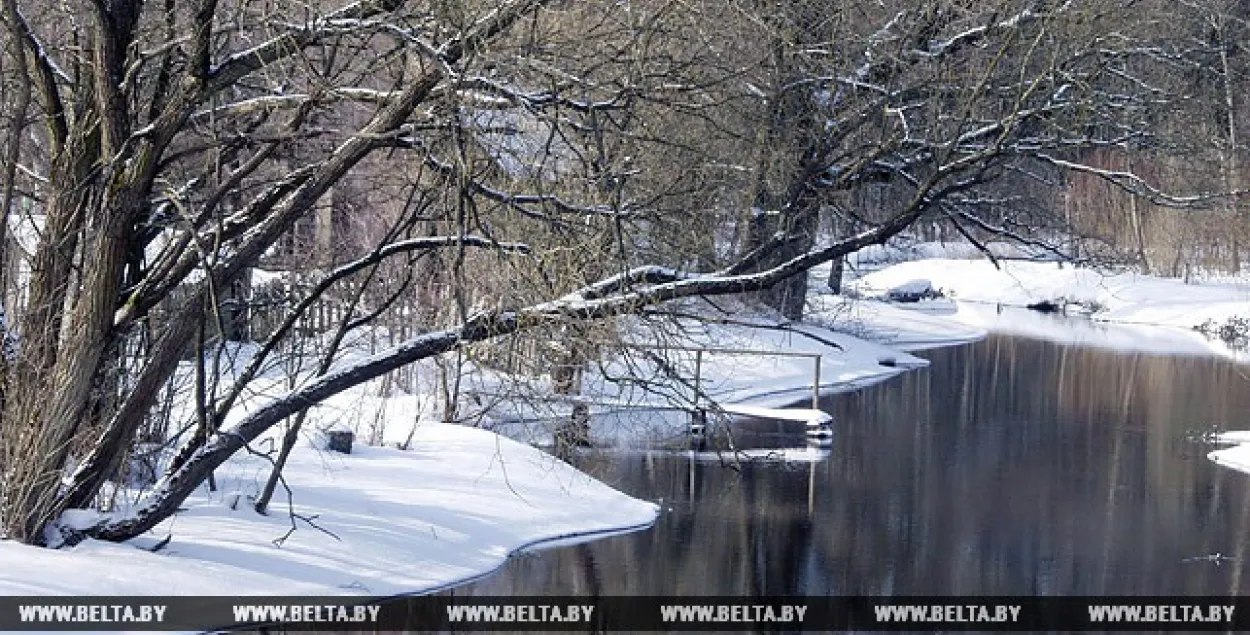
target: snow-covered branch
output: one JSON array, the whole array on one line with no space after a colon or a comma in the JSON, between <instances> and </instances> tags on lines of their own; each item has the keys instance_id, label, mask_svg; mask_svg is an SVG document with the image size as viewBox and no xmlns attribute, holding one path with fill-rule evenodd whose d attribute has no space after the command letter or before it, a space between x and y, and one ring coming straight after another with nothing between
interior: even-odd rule
<instances>
[{"instance_id":1,"label":"snow-covered branch","mask_svg":"<svg viewBox=\"0 0 1250 635\"><path fill-rule=\"evenodd\" d=\"M917 57L931 59L949 56L966 47L977 44L993 33L1016 29L1040 19L1042 15L1028 8L1026 8L1003 20L970 28L947 38L930 42L926 48L911 49L911 54Z\"/></svg>"},{"instance_id":2,"label":"snow-covered branch","mask_svg":"<svg viewBox=\"0 0 1250 635\"><path fill-rule=\"evenodd\" d=\"M1180 196L1168 193L1152 185L1138 175L1132 172L1100 168L1086 164L1059 158L1045 153L1034 153L1035 157L1063 169L1094 175L1132 194L1143 197L1158 205L1177 207L1190 207L1210 200L1247 193L1243 191L1213 193L1205 193L1186 196Z\"/></svg>"},{"instance_id":3,"label":"snow-covered branch","mask_svg":"<svg viewBox=\"0 0 1250 635\"><path fill-rule=\"evenodd\" d=\"M203 93L214 94L252 73L317 42L329 29L330 24L337 21L367 18L396 10L403 4L405 0L362 0L352 3L324 17L316 19L302 28L285 32L243 51L236 52L209 70Z\"/></svg>"},{"instance_id":4,"label":"snow-covered branch","mask_svg":"<svg viewBox=\"0 0 1250 635\"><path fill-rule=\"evenodd\" d=\"M637 91L629 89L620 90L609 99L597 101L576 100L555 92L526 92L506 85L500 82L482 77L471 77L456 83L453 87L462 94L474 98L474 103L489 103L488 99L495 98L500 107L507 106L521 106L534 109L555 105L565 109L586 113L596 110L600 111L611 110L623 107L622 102Z\"/></svg>"}]
</instances>

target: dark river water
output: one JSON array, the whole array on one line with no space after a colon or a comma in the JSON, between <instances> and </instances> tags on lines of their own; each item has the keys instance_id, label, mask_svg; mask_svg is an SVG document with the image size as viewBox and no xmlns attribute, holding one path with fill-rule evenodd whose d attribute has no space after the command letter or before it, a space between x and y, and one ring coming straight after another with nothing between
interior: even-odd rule
<instances>
[{"instance_id":1,"label":"dark river water","mask_svg":"<svg viewBox=\"0 0 1250 635\"><path fill-rule=\"evenodd\" d=\"M932 365L857 393L829 397L823 407L836 417L833 441L825 450L808 450L802 430L794 424L747 424L734 435L739 447L795 447L808 462L716 460L715 456L659 451L586 452L573 459L579 467L632 496L662 502L664 510L655 527L638 533L515 556L496 574L456 590L456 594L507 595L948 595L1238 594L1250 592L1250 476L1216 466L1204 457L1211 447L1194 438L1214 428L1250 429L1250 368L1217 359L1126 353L1002 336L972 344L923 352Z\"/></svg>"}]
</instances>

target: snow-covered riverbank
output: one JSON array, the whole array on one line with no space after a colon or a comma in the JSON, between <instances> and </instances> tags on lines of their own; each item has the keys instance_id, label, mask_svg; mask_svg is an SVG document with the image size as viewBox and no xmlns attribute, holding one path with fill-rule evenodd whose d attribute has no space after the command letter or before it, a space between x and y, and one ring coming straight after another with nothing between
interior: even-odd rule
<instances>
[{"instance_id":1,"label":"snow-covered riverbank","mask_svg":"<svg viewBox=\"0 0 1250 635\"><path fill-rule=\"evenodd\" d=\"M218 492L201 491L187 501L186 509L144 537L119 545L90 541L62 550L39 549L0 541L0 595L147 595L176 594L269 595L400 594L440 589L493 571L511 554L541 542L649 527L658 513L657 505L625 495L537 449L486 430L434 422L433 394L378 397L377 386L368 385L338 396L310 412L308 431L333 426L355 430L358 441L351 455L326 451L320 434L304 435L283 472L292 498L280 487L267 517L254 512L250 503L269 473L269 458L254 454L238 455L217 473ZM685 329L685 345L787 352L790 356L707 355L701 362L701 386L718 402L769 405L787 404L811 393L813 355L821 356L821 393L843 391L879 382L926 363L900 350L810 325L779 329L777 323L759 319L758 328L735 323ZM875 330L930 344L943 337L978 338L981 332L883 305L866 314ZM285 388L286 378L271 372L256 392L278 394ZM279 441L279 429L252 445L258 453L268 453ZM362 441L372 437L410 449L364 446ZM604 375L629 371L623 360ZM844 306L836 317L846 319Z\"/></svg>"},{"instance_id":2,"label":"snow-covered riverbank","mask_svg":"<svg viewBox=\"0 0 1250 635\"><path fill-rule=\"evenodd\" d=\"M881 297L900 287L927 283L945 298L910 305L970 327L1037 338L1113 349L1188 355L1216 355L1244 361L1248 358L1244 349L1215 337L1223 326L1250 319L1250 280L1191 282L1130 273L1108 273L1049 262L1001 261L998 269L988 260L934 258L889 265L847 284L852 293L869 298ZM1030 306L1048 305L1078 319L1016 309Z\"/></svg>"},{"instance_id":3,"label":"snow-covered riverbank","mask_svg":"<svg viewBox=\"0 0 1250 635\"><path fill-rule=\"evenodd\" d=\"M1250 317L1250 282L1193 282L1129 273L1108 273L1052 262L1000 261L998 269L989 260L928 259L897 264L864 276L850 285L861 294L873 296L913 281L929 280L934 288L950 299L1021 307L1045 303L1087 313L1096 321L1176 327L1192 329L1209 321L1224 322L1233 317Z\"/></svg>"},{"instance_id":4,"label":"snow-covered riverbank","mask_svg":"<svg viewBox=\"0 0 1250 635\"><path fill-rule=\"evenodd\" d=\"M292 506L281 488L268 516L257 515L248 503L268 475L268 459L253 455L238 456L217 474L218 493L199 492L176 517L147 536L122 546L89 541L59 552L0 542L0 594L348 594L385 595L438 589L493 571L511 554L537 542L647 527L659 513L656 505L627 496L532 447L482 429L437 423L433 394L381 396L373 385L335 397L312 411L308 429L336 426L407 449L368 447L359 442L351 456L329 452L316 434L301 440L285 472ZM857 389L927 364L905 351L977 340L991 330L1036 336L1040 333L1098 333L1092 345L1115 341L1130 349L1151 341L1173 352L1188 345L1197 354L1208 340L1191 328L1202 321L1250 314L1250 290L1236 284L1196 285L1126 274L1108 277L1051 263L1009 262L999 272L987 261L926 260L899 264L868 275L849 285L857 294L873 296L921 278L951 297L989 304L968 304L943 300L906 305L812 293L809 324L795 325L735 314L719 323L681 325L663 364L642 354L614 359L588 373L583 392L605 403L680 400L682 391L660 367L688 378L696 366L702 394L721 403L780 406L811 394L815 360L819 356L821 394ZM1095 322L1063 321L1039 313L1001 313L995 305L1026 305L1045 300L1090 308L1096 320L1116 322L1110 339ZM533 416L540 401L514 399L482 420ZM481 370L467 378L464 389L502 390L499 378ZM287 380L279 374L257 392L280 391ZM266 453L276 442L277 431L253 448ZM673 394L659 395L647 391L667 382ZM781 352L785 355L742 354L743 350ZM156 553L147 552L167 537L171 540ZM1140 326L1139 321L1173 327Z\"/></svg>"},{"instance_id":5,"label":"snow-covered riverbank","mask_svg":"<svg viewBox=\"0 0 1250 635\"><path fill-rule=\"evenodd\" d=\"M219 493L199 492L178 516L144 538L120 545L89 541L64 550L39 549L0 541L0 595L325 595L356 594L376 596L432 590L491 572L511 553L540 541L648 526L656 518L657 506L625 495L538 450L482 430L447 424L423 424L416 430L410 450L357 446L350 455L321 451L310 442L301 442L284 473L293 493L291 508L280 487L268 517L255 513L246 498L266 479L268 462L258 457L239 457L218 473ZM168 535L173 539L156 554L144 551ZM294 526L295 530L282 544L275 544Z\"/></svg>"}]
</instances>

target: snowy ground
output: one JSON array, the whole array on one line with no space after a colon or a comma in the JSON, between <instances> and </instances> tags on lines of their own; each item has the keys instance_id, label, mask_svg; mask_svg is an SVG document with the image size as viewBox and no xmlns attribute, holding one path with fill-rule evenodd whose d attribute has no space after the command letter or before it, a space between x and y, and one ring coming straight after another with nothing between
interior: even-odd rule
<instances>
[{"instance_id":1,"label":"snowy ground","mask_svg":"<svg viewBox=\"0 0 1250 635\"><path fill-rule=\"evenodd\" d=\"M971 303L957 303L955 312L949 317L971 326L978 326L990 332L1016 335L1053 342L1113 350L1199 357L1208 356L1224 357L1239 362L1250 362L1250 352L1242 348L1230 346L1224 342L1190 328L1119 323L1044 313L1017 307Z\"/></svg>"},{"instance_id":2,"label":"snowy ground","mask_svg":"<svg viewBox=\"0 0 1250 635\"><path fill-rule=\"evenodd\" d=\"M1250 359L1244 350L1199 332L1197 328L1225 325L1231 320L1250 319L1250 281L1238 279L1189 283L1179 280L1129 273L1115 273L1076 268L1051 262L1001 261L999 269L987 260L937 258L893 264L866 274L846 285L851 292L869 298L885 296L893 289L926 280L947 299L920 302L909 306L942 316L969 327L1059 341L1117 349L1193 355L1219 355L1243 361ZM1011 309L1046 302L1066 310L1067 317Z\"/></svg>"},{"instance_id":3,"label":"snowy ground","mask_svg":"<svg viewBox=\"0 0 1250 635\"><path fill-rule=\"evenodd\" d=\"M694 378L698 375L698 404L714 413L730 414L748 408L808 408L814 392L822 396L856 390L927 365L927 361L904 351L978 340L986 331L940 316L930 315L874 301L856 301L812 295L807 323L797 325L731 310L732 319L708 324L685 320L661 329L635 328L631 343L652 346L666 344L670 349L627 348L601 364L592 365L583 380L577 400L589 407L592 442L596 444L620 447L684 441L696 395ZM514 381L481 371L466 378L467 390L481 395L482 408L490 407L489 427L536 444L551 445L554 431L570 417L572 406L568 399L544 401L520 397L500 400L498 394L516 392ZM789 413L772 412L770 418L795 421L799 431L811 412L796 410Z\"/></svg>"},{"instance_id":4,"label":"snowy ground","mask_svg":"<svg viewBox=\"0 0 1250 635\"><path fill-rule=\"evenodd\" d=\"M911 304L898 304L868 299L850 299L844 296L812 294L808 302L809 319L815 322L828 324L857 337L904 351L914 351L975 341L984 337L989 330L982 325L957 319L958 308L954 303L926 302Z\"/></svg>"},{"instance_id":5,"label":"snowy ground","mask_svg":"<svg viewBox=\"0 0 1250 635\"><path fill-rule=\"evenodd\" d=\"M1097 321L1187 328L1191 329L1210 320L1223 321L1234 316L1250 316L1250 285L1234 283L1186 283L1180 280L1128 273L1110 273L1045 262L1001 261L999 269L986 260L928 259L897 264L865 276L850 285L858 292L871 297L915 280L927 280L947 297L955 300L1019 306L1048 302L1086 312Z\"/></svg>"},{"instance_id":6,"label":"snowy ground","mask_svg":"<svg viewBox=\"0 0 1250 635\"><path fill-rule=\"evenodd\" d=\"M626 496L535 449L482 430L446 424L422 424L415 433L410 451L357 446L351 456L319 450L315 438L301 442L286 471L295 511L326 531L320 531L302 519L293 522L297 528L282 544L275 544L292 526L285 495L279 493L268 517L254 513L247 500L267 475L266 462L253 457L234 461L217 476L222 489L214 495L203 492L188 502L188 509L147 536L124 545L89 541L67 550L37 549L0 541L0 595L330 595L349 594L384 595L436 589L493 571L511 553L541 541L646 526L656 518L657 506ZM173 538L158 554L143 551L167 535Z\"/></svg>"}]
</instances>

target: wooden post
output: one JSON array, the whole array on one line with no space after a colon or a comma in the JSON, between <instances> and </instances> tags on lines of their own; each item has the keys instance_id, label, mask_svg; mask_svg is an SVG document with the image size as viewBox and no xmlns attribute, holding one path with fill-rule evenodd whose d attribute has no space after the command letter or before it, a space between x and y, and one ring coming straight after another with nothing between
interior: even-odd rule
<instances>
[{"instance_id":1,"label":"wooden post","mask_svg":"<svg viewBox=\"0 0 1250 635\"><path fill-rule=\"evenodd\" d=\"M808 492L807 504L808 510L808 517L811 518L814 512L814 500L816 477L816 462L812 461L809 465Z\"/></svg>"},{"instance_id":2,"label":"wooden post","mask_svg":"<svg viewBox=\"0 0 1250 635\"><path fill-rule=\"evenodd\" d=\"M694 406L697 410L699 404L701 393L700 385L701 377L702 356L703 350L699 349L695 351L695 358L694 379L693 383L694 389Z\"/></svg>"},{"instance_id":3,"label":"wooden post","mask_svg":"<svg viewBox=\"0 0 1250 635\"><path fill-rule=\"evenodd\" d=\"M819 409L821 367L821 356L817 354L814 358L814 375L812 391L812 409L817 410Z\"/></svg>"},{"instance_id":4,"label":"wooden post","mask_svg":"<svg viewBox=\"0 0 1250 635\"><path fill-rule=\"evenodd\" d=\"M688 481L689 501L694 502L696 498L696 467L697 461L693 458L694 451L692 451L690 459L687 460L688 466Z\"/></svg>"}]
</instances>

